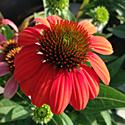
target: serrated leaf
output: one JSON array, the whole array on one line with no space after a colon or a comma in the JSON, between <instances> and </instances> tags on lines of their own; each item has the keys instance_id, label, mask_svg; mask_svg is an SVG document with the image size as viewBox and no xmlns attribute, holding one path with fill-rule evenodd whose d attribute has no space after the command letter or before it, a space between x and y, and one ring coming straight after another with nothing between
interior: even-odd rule
<instances>
[{"instance_id":1,"label":"serrated leaf","mask_svg":"<svg viewBox=\"0 0 125 125\"><path fill-rule=\"evenodd\" d=\"M125 25L119 25L115 27L107 28L108 32L109 31L115 35L120 38L124 38L125 40Z\"/></svg>"},{"instance_id":2,"label":"serrated leaf","mask_svg":"<svg viewBox=\"0 0 125 125\"><path fill-rule=\"evenodd\" d=\"M123 63L125 58L125 54L119 58L108 65L107 66L108 69L110 73L110 77L112 78L118 71Z\"/></svg>"},{"instance_id":3,"label":"serrated leaf","mask_svg":"<svg viewBox=\"0 0 125 125\"><path fill-rule=\"evenodd\" d=\"M20 105L18 105L16 106L7 113L9 114L7 114L1 119L0 123L8 122L17 120L22 119L23 119L27 118L30 114L30 109L29 108L27 109Z\"/></svg>"},{"instance_id":4,"label":"serrated leaf","mask_svg":"<svg viewBox=\"0 0 125 125\"><path fill-rule=\"evenodd\" d=\"M101 111L101 114L106 124L107 125L112 125L111 121L111 117L108 111Z\"/></svg>"},{"instance_id":5,"label":"serrated leaf","mask_svg":"<svg viewBox=\"0 0 125 125\"><path fill-rule=\"evenodd\" d=\"M89 113L87 114L91 113L95 113L106 110L111 109L119 108L121 107L125 107L125 95L120 92L109 86L108 86L101 84L100 85L100 92L98 96L99 97L97 97L93 100L89 100L89 101L86 107L83 111L83 113Z\"/></svg>"}]
</instances>

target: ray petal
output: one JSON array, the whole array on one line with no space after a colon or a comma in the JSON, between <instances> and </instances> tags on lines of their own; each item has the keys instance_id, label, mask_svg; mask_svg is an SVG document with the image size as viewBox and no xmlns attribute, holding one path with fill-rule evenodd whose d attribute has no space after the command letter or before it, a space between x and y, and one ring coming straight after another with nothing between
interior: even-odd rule
<instances>
[{"instance_id":1,"label":"ray petal","mask_svg":"<svg viewBox=\"0 0 125 125\"><path fill-rule=\"evenodd\" d=\"M4 62L2 53L0 53L0 62Z\"/></svg>"},{"instance_id":2,"label":"ray petal","mask_svg":"<svg viewBox=\"0 0 125 125\"><path fill-rule=\"evenodd\" d=\"M7 42L7 40L0 32L0 45L2 45Z\"/></svg>"},{"instance_id":3,"label":"ray petal","mask_svg":"<svg viewBox=\"0 0 125 125\"><path fill-rule=\"evenodd\" d=\"M31 27L27 27L29 28L26 28L19 33L18 38L18 44L22 46L25 46L33 44L38 42L38 39L41 39L41 35L39 31L40 30L35 29L37 28Z\"/></svg>"},{"instance_id":4,"label":"ray petal","mask_svg":"<svg viewBox=\"0 0 125 125\"><path fill-rule=\"evenodd\" d=\"M45 103L49 105L49 100L50 90L54 79L55 73L54 75L55 65L47 62L46 62L42 64L44 65L42 66L41 66L37 72L37 73L34 77L33 81L34 83L31 88L32 93L31 96L32 103L38 107L40 107Z\"/></svg>"},{"instance_id":5,"label":"ray petal","mask_svg":"<svg viewBox=\"0 0 125 125\"><path fill-rule=\"evenodd\" d=\"M36 50L38 49L39 45L32 45L24 47L23 48L19 53L18 55L17 53L15 60L14 59L15 67L14 74L15 78L17 81L21 81L25 80L33 75L34 75L34 73L38 70L40 65L41 65L43 57L41 54L37 54L37 51Z\"/></svg>"},{"instance_id":6,"label":"ray petal","mask_svg":"<svg viewBox=\"0 0 125 125\"><path fill-rule=\"evenodd\" d=\"M86 21L80 21L78 24L82 26L87 30L89 34L93 34L97 32L97 30L95 26L91 23Z\"/></svg>"},{"instance_id":7,"label":"ray petal","mask_svg":"<svg viewBox=\"0 0 125 125\"><path fill-rule=\"evenodd\" d=\"M41 85L40 80L41 79L45 76L43 76L44 73L42 72L46 71L48 70L46 70L49 65L47 65L49 64L45 62L44 64L43 62L37 71L36 75L35 73L33 77L32 76L25 80L20 82L20 87L21 89L27 96L32 95L32 100L35 105L36 103L35 99L36 100L37 99L36 95L39 91L41 86L40 85ZM39 84L39 87L36 86L38 86ZM39 101L40 103L40 100Z\"/></svg>"},{"instance_id":8,"label":"ray petal","mask_svg":"<svg viewBox=\"0 0 125 125\"><path fill-rule=\"evenodd\" d=\"M15 39L13 40L18 40L18 33L15 33L13 37L12 36L12 40Z\"/></svg>"},{"instance_id":9,"label":"ray petal","mask_svg":"<svg viewBox=\"0 0 125 125\"><path fill-rule=\"evenodd\" d=\"M77 70L77 68L75 68L71 71L70 75L71 73L72 81L72 94L71 98L70 103L73 107L75 110L80 110L84 109L88 102L89 98L89 91L88 86L85 79L85 76L80 69L80 71Z\"/></svg>"},{"instance_id":10,"label":"ray petal","mask_svg":"<svg viewBox=\"0 0 125 125\"><path fill-rule=\"evenodd\" d=\"M52 85L50 93L50 97L49 99L51 111L55 114L61 114L67 106L70 101L71 94L72 90L72 86L71 79L70 75L66 68L63 69L63 67L59 72Z\"/></svg>"},{"instance_id":11,"label":"ray petal","mask_svg":"<svg viewBox=\"0 0 125 125\"><path fill-rule=\"evenodd\" d=\"M16 92L18 88L18 81L15 80L14 76L12 76L7 82L5 86L4 93L5 94L3 94L6 99L10 99L12 96L13 98L13 96Z\"/></svg>"},{"instance_id":12,"label":"ray petal","mask_svg":"<svg viewBox=\"0 0 125 125\"><path fill-rule=\"evenodd\" d=\"M43 24L37 24L39 25L36 25L33 27L39 30L39 32L50 30L50 28Z\"/></svg>"},{"instance_id":13,"label":"ray petal","mask_svg":"<svg viewBox=\"0 0 125 125\"><path fill-rule=\"evenodd\" d=\"M89 87L89 93L90 91L89 96L90 99L94 99L96 96L97 98L97 96L99 93L99 81L98 77L96 73L93 69L86 65L82 64L81 63L82 70L84 74L86 81Z\"/></svg>"},{"instance_id":14,"label":"ray petal","mask_svg":"<svg viewBox=\"0 0 125 125\"><path fill-rule=\"evenodd\" d=\"M37 17L39 18L35 18L33 21L36 23L40 23L46 25L48 27L50 27L50 25L47 19L43 17Z\"/></svg>"},{"instance_id":15,"label":"ray petal","mask_svg":"<svg viewBox=\"0 0 125 125\"><path fill-rule=\"evenodd\" d=\"M48 22L51 24L55 24L57 21L58 20L62 20L59 16L55 15L50 15L52 16L47 17Z\"/></svg>"},{"instance_id":16,"label":"ray petal","mask_svg":"<svg viewBox=\"0 0 125 125\"><path fill-rule=\"evenodd\" d=\"M8 66L7 68L8 64L4 62L0 62L0 76L3 76L9 73L8 68Z\"/></svg>"},{"instance_id":17,"label":"ray petal","mask_svg":"<svg viewBox=\"0 0 125 125\"><path fill-rule=\"evenodd\" d=\"M19 31L17 27L11 20L7 19L3 19L2 22L3 24L7 24L11 26L16 32L20 32Z\"/></svg>"},{"instance_id":18,"label":"ray petal","mask_svg":"<svg viewBox=\"0 0 125 125\"><path fill-rule=\"evenodd\" d=\"M90 63L97 74L103 82L104 84L109 85L110 79L110 75L108 70L105 64L101 58L99 56L94 53L88 53L89 57L87 57L90 62Z\"/></svg>"},{"instance_id":19,"label":"ray petal","mask_svg":"<svg viewBox=\"0 0 125 125\"><path fill-rule=\"evenodd\" d=\"M92 42L90 45L95 52L105 55L109 55L113 53L113 49L111 44L110 43L105 37L99 36L93 36L90 38L90 42L91 40Z\"/></svg>"}]
</instances>

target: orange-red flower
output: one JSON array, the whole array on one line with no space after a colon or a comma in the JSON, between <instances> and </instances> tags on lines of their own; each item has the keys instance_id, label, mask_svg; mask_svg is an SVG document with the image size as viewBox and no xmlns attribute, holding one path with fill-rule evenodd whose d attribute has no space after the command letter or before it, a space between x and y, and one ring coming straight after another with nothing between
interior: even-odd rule
<instances>
[{"instance_id":1,"label":"orange-red flower","mask_svg":"<svg viewBox=\"0 0 125 125\"><path fill-rule=\"evenodd\" d=\"M30 95L32 103L38 107L42 106L44 103L50 106L53 113L56 114L61 114L69 103L73 106L75 110L80 110L84 109L89 99L94 99L98 95L99 91L99 82L98 75L104 83L108 85L110 81L110 77L109 73L105 64L100 57L92 52L94 51L101 54L108 55L113 53L112 47L108 40L101 36L93 36L92 34L96 32L96 28L91 23L82 21L78 23L75 23L71 21L61 19L61 18L55 15L50 16L46 18L41 17L34 19L34 22L39 22L39 24L33 27L29 27L25 29L19 33L18 42L19 45L24 46L16 57L15 60L15 66L14 75L16 80L20 82L20 86L23 92L28 96ZM86 65L89 61L93 68Z\"/></svg>"}]
</instances>

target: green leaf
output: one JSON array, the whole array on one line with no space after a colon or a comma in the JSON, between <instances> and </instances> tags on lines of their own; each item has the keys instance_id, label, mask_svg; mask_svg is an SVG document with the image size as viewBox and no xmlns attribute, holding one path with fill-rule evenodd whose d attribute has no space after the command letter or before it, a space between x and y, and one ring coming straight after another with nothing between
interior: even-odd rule
<instances>
[{"instance_id":1,"label":"green leaf","mask_svg":"<svg viewBox=\"0 0 125 125\"><path fill-rule=\"evenodd\" d=\"M112 36L114 34L110 33L106 34L102 33L96 33L92 35L97 36L102 36L106 38L108 38Z\"/></svg>"},{"instance_id":2,"label":"green leaf","mask_svg":"<svg viewBox=\"0 0 125 125\"><path fill-rule=\"evenodd\" d=\"M125 83L125 70L121 69L114 75L115 76L111 79L110 86L111 86L115 88L119 87L120 86Z\"/></svg>"},{"instance_id":3,"label":"green leaf","mask_svg":"<svg viewBox=\"0 0 125 125\"><path fill-rule=\"evenodd\" d=\"M15 95L11 98L11 100L19 104L20 105L27 107L32 105L30 105L31 103L31 101L28 96L24 95L25 94L20 94L19 91L21 90L18 90Z\"/></svg>"},{"instance_id":4,"label":"green leaf","mask_svg":"<svg viewBox=\"0 0 125 125\"><path fill-rule=\"evenodd\" d=\"M101 84L100 85L100 92L98 96L99 97L97 97L93 100L89 100L89 101L86 107L83 111L83 113L89 113L87 114L91 113L95 113L106 110L111 109L119 108L121 107L125 107L125 95L118 91L114 89L109 86L108 86Z\"/></svg>"},{"instance_id":5,"label":"green leaf","mask_svg":"<svg viewBox=\"0 0 125 125\"><path fill-rule=\"evenodd\" d=\"M98 125L96 120L96 116L95 115L87 114L82 113L82 111L79 111L76 116L75 121L78 125Z\"/></svg>"},{"instance_id":6,"label":"green leaf","mask_svg":"<svg viewBox=\"0 0 125 125\"><path fill-rule=\"evenodd\" d=\"M12 38L14 34L8 25L7 25L4 27L5 29L2 34L6 37L7 40L13 39Z\"/></svg>"},{"instance_id":7,"label":"green leaf","mask_svg":"<svg viewBox=\"0 0 125 125\"><path fill-rule=\"evenodd\" d=\"M6 99L2 96L0 96L0 117L1 117L5 116L8 112L18 105L18 104L10 100Z\"/></svg>"},{"instance_id":8,"label":"green leaf","mask_svg":"<svg viewBox=\"0 0 125 125\"><path fill-rule=\"evenodd\" d=\"M68 116L68 114L67 116L64 112L60 115L59 116L62 120L63 121L63 125L73 125L72 121L71 120Z\"/></svg>"},{"instance_id":9,"label":"green leaf","mask_svg":"<svg viewBox=\"0 0 125 125\"><path fill-rule=\"evenodd\" d=\"M25 119L19 120L18 120L16 125L36 125L36 122L33 120L32 119L30 116Z\"/></svg>"},{"instance_id":10,"label":"green leaf","mask_svg":"<svg viewBox=\"0 0 125 125\"><path fill-rule=\"evenodd\" d=\"M110 77L112 78L118 71L123 63L125 58L125 54L119 58L108 65L107 66L108 69L110 73Z\"/></svg>"},{"instance_id":11,"label":"green leaf","mask_svg":"<svg viewBox=\"0 0 125 125\"><path fill-rule=\"evenodd\" d=\"M114 122L116 122L117 125L125 125L125 119L122 118L115 113L112 113L111 116Z\"/></svg>"},{"instance_id":12,"label":"green leaf","mask_svg":"<svg viewBox=\"0 0 125 125\"><path fill-rule=\"evenodd\" d=\"M104 62L107 62L117 59L118 57L114 55L99 55Z\"/></svg>"},{"instance_id":13,"label":"green leaf","mask_svg":"<svg viewBox=\"0 0 125 125\"><path fill-rule=\"evenodd\" d=\"M101 111L101 114L106 124L107 125L112 125L111 122L111 117L108 111Z\"/></svg>"},{"instance_id":14,"label":"green leaf","mask_svg":"<svg viewBox=\"0 0 125 125\"><path fill-rule=\"evenodd\" d=\"M44 14L41 15L35 12L34 13L34 18L43 17L44 17Z\"/></svg>"},{"instance_id":15,"label":"green leaf","mask_svg":"<svg viewBox=\"0 0 125 125\"><path fill-rule=\"evenodd\" d=\"M8 80L11 76L12 75L6 74L8 75L0 76L0 86L5 87L5 85Z\"/></svg>"},{"instance_id":16,"label":"green leaf","mask_svg":"<svg viewBox=\"0 0 125 125\"><path fill-rule=\"evenodd\" d=\"M106 125L105 121L102 116L101 113L97 113L99 114L96 114L96 118L98 125Z\"/></svg>"},{"instance_id":17,"label":"green leaf","mask_svg":"<svg viewBox=\"0 0 125 125\"><path fill-rule=\"evenodd\" d=\"M48 124L49 125L63 125L63 123L60 117L58 116L60 115L55 115L55 113L52 119Z\"/></svg>"},{"instance_id":18,"label":"green leaf","mask_svg":"<svg viewBox=\"0 0 125 125\"><path fill-rule=\"evenodd\" d=\"M0 123L8 122L13 121L20 119L24 119L28 117L30 114L30 110L28 107L27 109L22 106L18 105L16 106L7 113L9 114L7 114L1 119Z\"/></svg>"},{"instance_id":19,"label":"green leaf","mask_svg":"<svg viewBox=\"0 0 125 125\"><path fill-rule=\"evenodd\" d=\"M64 112L60 115L54 115L52 119L48 124L49 125L73 125L72 121L71 120L68 116L68 114L67 116Z\"/></svg>"},{"instance_id":20,"label":"green leaf","mask_svg":"<svg viewBox=\"0 0 125 125\"><path fill-rule=\"evenodd\" d=\"M0 123L0 125L17 125L15 121L12 122Z\"/></svg>"},{"instance_id":21,"label":"green leaf","mask_svg":"<svg viewBox=\"0 0 125 125\"><path fill-rule=\"evenodd\" d=\"M119 26L108 28L106 29L115 35L120 38L124 38L125 40L125 25L119 25Z\"/></svg>"},{"instance_id":22,"label":"green leaf","mask_svg":"<svg viewBox=\"0 0 125 125\"><path fill-rule=\"evenodd\" d=\"M67 12L67 15L66 19L71 20L75 22L76 22L76 18L75 17L71 12L69 9Z\"/></svg>"}]
</instances>

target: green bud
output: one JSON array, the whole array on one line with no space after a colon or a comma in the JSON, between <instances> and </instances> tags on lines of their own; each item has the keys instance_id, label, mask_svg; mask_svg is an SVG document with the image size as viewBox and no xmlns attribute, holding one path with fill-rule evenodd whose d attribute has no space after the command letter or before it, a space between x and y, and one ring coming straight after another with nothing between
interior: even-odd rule
<instances>
[{"instance_id":1,"label":"green bud","mask_svg":"<svg viewBox=\"0 0 125 125\"><path fill-rule=\"evenodd\" d=\"M95 14L96 19L100 24L105 22L109 20L109 15L108 10L104 7L102 7L98 6L95 10L96 14L95 12L96 16Z\"/></svg>"},{"instance_id":2,"label":"green bud","mask_svg":"<svg viewBox=\"0 0 125 125\"><path fill-rule=\"evenodd\" d=\"M57 9L61 10L66 9L69 7L69 0L48 0L48 4L50 7L51 8Z\"/></svg>"},{"instance_id":3,"label":"green bud","mask_svg":"<svg viewBox=\"0 0 125 125\"><path fill-rule=\"evenodd\" d=\"M33 119L35 122L43 125L45 123L46 124L52 119L53 115L53 113L51 111L49 106L45 104L43 104L40 108L35 106L31 108L32 110L32 111L31 115Z\"/></svg>"}]
</instances>

